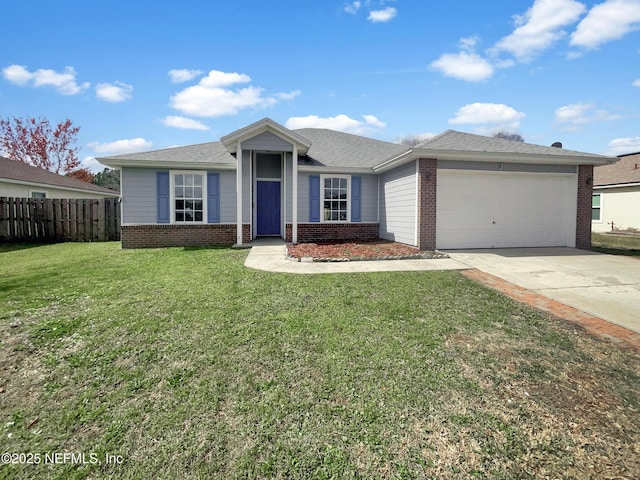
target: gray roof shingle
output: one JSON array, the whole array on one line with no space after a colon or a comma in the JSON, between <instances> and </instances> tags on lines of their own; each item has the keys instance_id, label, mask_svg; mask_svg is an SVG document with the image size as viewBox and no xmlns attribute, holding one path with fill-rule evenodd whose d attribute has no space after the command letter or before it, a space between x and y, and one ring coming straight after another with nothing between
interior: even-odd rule
<instances>
[{"instance_id":1,"label":"gray roof shingle","mask_svg":"<svg viewBox=\"0 0 640 480\"><path fill-rule=\"evenodd\" d=\"M336 167L348 167L359 168L376 166L388 159L408 151L408 147L401 145L368 138L356 135L325 129L306 128L295 130L296 133L311 141L311 146L306 157L312 159L312 165Z\"/></svg>"},{"instance_id":2,"label":"gray roof shingle","mask_svg":"<svg viewBox=\"0 0 640 480\"><path fill-rule=\"evenodd\" d=\"M69 188L117 196L119 193L115 191L72 178L60 175L41 168L35 167L28 164L0 156L0 179L6 179L36 183L52 187Z\"/></svg>"},{"instance_id":3,"label":"gray roof shingle","mask_svg":"<svg viewBox=\"0 0 640 480\"><path fill-rule=\"evenodd\" d=\"M427 150L451 150L475 152L500 153L510 153L536 155L547 155L585 157L597 159L602 159L609 158L604 156L570 150L562 148L542 146L538 145L504 139L461 132L453 130L448 130L443 133L417 146L416 148Z\"/></svg>"},{"instance_id":4,"label":"gray roof shingle","mask_svg":"<svg viewBox=\"0 0 640 480\"><path fill-rule=\"evenodd\" d=\"M235 164L235 157L230 154L221 142L210 142L208 143L176 147L159 150L106 157L97 159L103 163L109 165L111 160L126 160L147 161L151 164L154 162L174 162L197 163L210 164L208 163L229 164Z\"/></svg>"},{"instance_id":5,"label":"gray roof shingle","mask_svg":"<svg viewBox=\"0 0 640 480\"><path fill-rule=\"evenodd\" d=\"M617 163L610 165L599 166L594 169L594 186L640 183L640 153L621 156Z\"/></svg>"}]
</instances>

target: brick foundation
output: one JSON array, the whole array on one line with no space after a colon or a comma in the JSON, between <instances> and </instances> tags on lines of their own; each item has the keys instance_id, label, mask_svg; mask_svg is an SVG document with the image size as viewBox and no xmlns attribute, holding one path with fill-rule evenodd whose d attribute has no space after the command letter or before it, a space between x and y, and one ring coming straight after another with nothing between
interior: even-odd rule
<instances>
[{"instance_id":1,"label":"brick foundation","mask_svg":"<svg viewBox=\"0 0 640 480\"><path fill-rule=\"evenodd\" d=\"M576 224L576 248L589 250L591 248L592 212L592 195L593 173L593 165L580 165L578 171L578 184L577 201Z\"/></svg>"},{"instance_id":2,"label":"brick foundation","mask_svg":"<svg viewBox=\"0 0 640 480\"><path fill-rule=\"evenodd\" d=\"M161 225L136 225L122 226L121 238L122 242L122 248L147 248L181 246L201 246L232 245L236 243L236 234L237 230L235 224L214 224L182 225L165 224ZM249 224L243 224L243 243L251 242Z\"/></svg>"},{"instance_id":3,"label":"brick foundation","mask_svg":"<svg viewBox=\"0 0 640 480\"><path fill-rule=\"evenodd\" d=\"M298 243L334 240L362 240L367 241L379 238L379 223L298 223ZM292 224L286 224L286 241L291 241L292 235Z\"/></svg>"},{"instance_id":4,"label":"brick foundation","mask_svg":"<svg viewBox=\"0 0 640 480\"><path fill-rule=\"evenodd\" d=\"M436 203L437 181L437 160L433 159L419 158L418 162L418 248L421 250L436 250Z\"/></svg>"}]
</instances>

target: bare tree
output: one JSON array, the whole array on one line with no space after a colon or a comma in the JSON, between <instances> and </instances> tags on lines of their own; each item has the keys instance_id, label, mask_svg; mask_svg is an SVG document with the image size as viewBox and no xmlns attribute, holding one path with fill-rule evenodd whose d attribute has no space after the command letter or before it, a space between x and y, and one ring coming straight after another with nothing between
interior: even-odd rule
<instances>
[{"instance_id":1,"label":"bare tree","mask_svg":"<svg viewBox=\"0 0 640 480\"><path fill-rule=\"evenodd\" d=\"M514 141L520 142L524 142L524 138L519 134L515 133L511 133L506 131L500 131L498 132L493 134L493 137L498 138Z\"/></svg>"},{"instance_id":2,"label":"bare tree","mask_svg":"<svg viewBox=\"0 0 640 480\"><path fill-rule=\"evenodd\" d=\"M396 140L394 143L410 147L414 147L425 142L434 136L430 134L418 134L416 135L407 135Z\"/></svg>"}]
</instances>

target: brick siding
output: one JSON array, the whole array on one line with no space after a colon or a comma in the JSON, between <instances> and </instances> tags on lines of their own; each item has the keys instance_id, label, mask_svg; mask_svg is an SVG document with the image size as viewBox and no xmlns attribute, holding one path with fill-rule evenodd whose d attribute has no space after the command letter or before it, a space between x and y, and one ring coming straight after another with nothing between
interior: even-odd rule
<instances>
[{"instance_id":1,"label":"brick siding","mask_svg":"<svg viewBox=\"0 0 640 480\"><path fill-rule=\"evenodd\" d=\"M577 201L576 224L576 248L583 249L591 249L592 211L592 195L593 173L593 165L580 165L578 171L578 186Z\"/></svg>"},{"instance_id":2,"label":"brick siding","mask_svg":"<svg viewBox=\"0 0 640 480\"><path fill-rule=\"evenodd\" d=\"M418 248L421 250L436 250L436 202L437 180L437 160L422 158L418 160Z\"/></svg>"},{"instance_id":3,"label":"brick siding","mask_svg":"<svg viewBox=\"0 0 640 480\"><path fill-rule=\"evenodd\" d=\"M298 242L302 243L332 240L374 240L379 238L379 223L298 223ZM291 224L286 224L286 241L291 241L292 235L292 228Z\"/></svg>"},{"instance_id":4,"label":"brick siding","mask_svg":"<svg viewBox=\"0 0 640 480\"><path fill-rule=\"evenodd\" d=\"M122 248L146 248L180 246L202 246L231 245L236 243L236 224L229 224L167 225L124 225L121 232ZM243 224L243 242L250 243L250 228L249 224Z\"/></svg>"}]
</instances>

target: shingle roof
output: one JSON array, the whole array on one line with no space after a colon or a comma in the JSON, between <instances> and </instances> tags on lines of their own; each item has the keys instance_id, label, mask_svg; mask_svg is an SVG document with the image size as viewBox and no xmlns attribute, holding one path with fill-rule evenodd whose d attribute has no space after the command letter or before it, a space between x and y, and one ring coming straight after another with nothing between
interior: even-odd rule
<instances>
[{"instance_id":1,"label":"shingle roof","mask_svg":"<svg viewBox=\"0 0 640 480\"><path fill-rule=\"evenodd\" d=\"M36 183L52 187L80 190L103 193L117 196L119 193L105 188L72 178L60 175L41 168L36 167L14 160L0 156L0 179L8 179L12 180Z\"/></svg>"},{"instance_id":2,"label":"shingle roof","mask_svg":"<svg viewBox=\"0 0 640 480\"><path fill-rule=\"evenodd\" d=\"M300 159L302 165L346 168L373 168L404 154L409 154L432 155L436 158L445 152L510 154L523 155L523 161L532 161L524 156L543 157L555 157L559 161L571 161L586 158L603 163L608 157L553 147L548 147L449 130L417 146L413 150L406 146L327 129L307 128L292 131L297 135L309 141L311 145L306 156ZM206 143L146 152L100 158L101 162L112 166L137 164L153 166L159 164L180 164L199 167L200 164L236 165L235 157L229 153L222 142Z\"/></svg>"},{"instance_id":3,"label":"shingle roof","mask_svg":"<svg viewBox=\"0 0 640 480\"><path fill-rule=\"evenodd\" d=\"M599 186L621 184L640 183L640 152L633 154L620 156L619 161L611 165L598 166L594 170L594 186Z\"/></svg>"},{"instance_id":4,"label":"shingle roof","mask_svg":"<svg viewBox=\"0 0 640 480\"><path fill-rule=\"evenodd\" d=\"M451 150L475 152L500 153L510 153L536 155L567 156L584 157L598 159L605 159L609 157L599 155L575 151L562 148L542 146L521 142L498 138L460 132L452 130L448 130L443 133L417 146L416 148L428 150Z\"/></svg>"},{"instance_id":5,"label":"shingle roof","mask_svg":"<svg viewBox=\"0 0 640 480\"><path fill-rule=\"evenodd\" d=\"M117 165L117 162L110 162L110 160L126 160L147 161L151 164L154 162L173 162L196 163L204 163L235 164L235 157L230 154L221 142L211 142L207 143L177 147L159 150L106 157L98 159L108 165L112 163Z\"/></svg>"},{"instance_id":6,"label":"shingle roof","mask_svg":"<svg viewBox=\"0 0 640 480\"><path fill-rule=\"evenodd\" d=\"M373 167L393 157L408 151L408 147L401 145L377 140L346 133L325 129L306 128L294 131L312 142L307 155L313 161L312 165L318 165L336 167Z\"/></svg>"}]
</instances>

